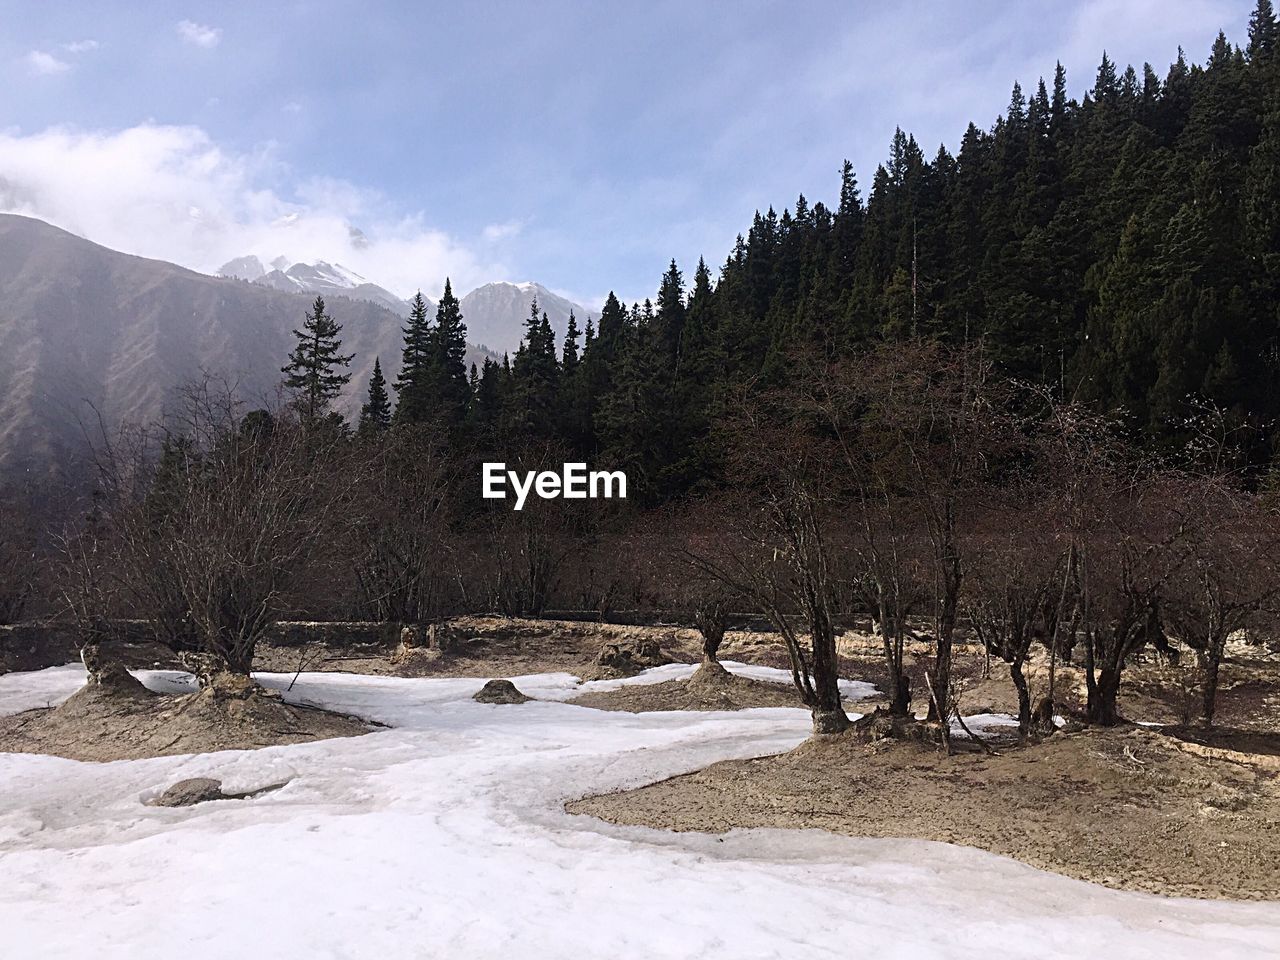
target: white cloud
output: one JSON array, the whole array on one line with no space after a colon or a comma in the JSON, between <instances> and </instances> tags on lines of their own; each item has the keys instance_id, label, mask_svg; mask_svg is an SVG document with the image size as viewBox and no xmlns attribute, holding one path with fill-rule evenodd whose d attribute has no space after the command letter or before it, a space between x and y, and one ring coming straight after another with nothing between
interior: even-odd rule
<instances>
[{"instance_id":1,"label":"white cloud","mask_svg":"<svg viewBox=\"0 0 1280 960\"><path fill-rule=\"evenodd\" d=\"M377 192L330 178L298 178L267 149L245 155L220 148L198 127L144 125L110 133L90 133L60 128L29 135L0 131L0 211L38 217L113 249L174 262L208 273L234 257L253 253L268 261L282 255L292 261L336 261L402 295L439 292L447 274L462 291L508 272L487 254L487 240L466 243L427 224L422 214L404 215Z\"/></svg>"},{"instance_id":2,"label":"white cloud","mask_svg":"<svg viewBox=\"0 0 1280 960\"><path fill-rule=\"evenodd\" d=\"M177 26L177 31L184 41L206 49L210 49L217 46L221 39L222 29L201 24L188 20L183 20Z\"/></svg>"},{"instance_id":3,"label":"white cloud","mask_svg":"<svg viewBox=\"0 0 1280 960\"><path fill-rule=\"evenodd\" d=\"M62 49L69 53L78 54L92 51L97 49L100 45L95 39L85 39L66 43L62 45Z\"/></svg>"},{"instance_id":4,"label":"white cloud","mask_svg":"<svg viewBox=\"0 0 1280 960\"><path fill-rule=\"evenodd\" d=\"M521 221L513 220L507 222L492 224L485 227L483 231L483 238L488 242L494 243L516 237L521 233L524 225Z\"/></svg>"},{"instance_id":5,"label":"white cloud","mask_svg":"<svg viewBox=\"0 0 1280 960\"><path fill-rule=\"evenodd\" d=\"M32 73L44 76L62 73L70 69L70 64L45 51L33 50L26 55L24 61Z\"/></svg>"}]
</instances>

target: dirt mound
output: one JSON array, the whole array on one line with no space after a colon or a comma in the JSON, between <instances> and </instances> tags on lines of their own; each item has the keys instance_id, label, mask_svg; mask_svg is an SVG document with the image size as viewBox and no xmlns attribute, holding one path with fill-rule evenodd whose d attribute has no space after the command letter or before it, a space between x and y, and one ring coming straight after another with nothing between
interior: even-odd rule
<instances>
[{"instance_id":1,"label":"dirt mound","mask_svg":"<svg viewBox=\"0 0 1280 960\"><path fill-rule=\"evenodd\" d=\"M672 658L664 651L659 640L653 637L642 637L622 642L607 643L602 646L595 660L594 669L588 672L584 679L592 680L625 678L633 676L647 669L673 662Z\"/></svg>"},{"instance_id":2,"label":"dirt mound","mask_svg":"<svg viewBox=\"0 0 1280 960\"><path fill-rule=\"evenodd\" d=\"M750 827L819 828L856 836L914 838L969 845L1021 860L1036 867L1111 886L1179 896L1237 899L1280 899L1280 783L1267 765L1192 754L1171 738L1137 726L1056 736L1037 746L1004 748L995 756L972 752L947 757L932 746L888 740L868 744L852 736L814 738L788 754L719 764L640 789L572 802L566 809L621 824L714 832Z\"/></svg>"},{"instance_id":3,"label":"dirt mound","mask_svg":"<svg viewBox=\"0 0 1280 960\"><path fill-rule=\"evenodd\" d=\"M373 728L356 718L284 702L279 696L245 680L240 686L222 685L184 696L154 695L130 676L129 682L111 686L89 683L58 708L40 709L0 718L0 751L49 754L84 761L108 761L261 747L364 734Z\"/></svg>"},{"instance_id":4,"label":"dirt mound","mask_svg":"<svg viewBox=\"0 0 1280 960\"><path fill-rule=\"evenodd\" d=\"M631 712L690 710L698 711L737 710L758 707L799 707L803 705L795 688L790 685L750 679L732 674L718 663L709 665L704 663L691 678L660 683L627 685L611 691L585 693L569 701L574 704L603 710Z\"/></svg>"},{"instance_id":5,"label":"dirt mound","mask_svg":"<svg viewBox=\"0 0 1280 960\"><path fill-rule=\"evenodd\" d=\"M493 704L517 704L527 702L532 699L519 691L511 681L503 679L491 679L472 698L478 702Z\"/></svg>"}]
</instances>

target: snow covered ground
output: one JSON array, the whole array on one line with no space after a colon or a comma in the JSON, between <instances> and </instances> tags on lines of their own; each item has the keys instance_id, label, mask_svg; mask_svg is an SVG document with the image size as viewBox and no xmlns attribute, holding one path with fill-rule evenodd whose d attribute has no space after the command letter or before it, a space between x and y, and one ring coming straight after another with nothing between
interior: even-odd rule
<instances>
[{"instance_id":1,"label":"snow covered ground","mask_svg":"<svg viewBox=\"0 0 1280 960\"><path fill-rule=\"evenodd\" d=\"M100 764L0 753L0 958L30 958L376 958L786 958L813 955L896 957L1149 957L1161 960L1280 956L1280 907L1168 899L1118 892L1049 874L979 851L926 842L838 838L816 831L741 831L720 837L615 827L563 813L564 799L649 782L721 760L787 750L809 733L804 710L779 708L726 713L623 713L594 711L553 701L491 707L469 700L483 681L303 674L289 696L372 718L392 727L365 737L259 750ZM0 677L0 713L58 702L83 682L79 666ZM252 799L166 810L143 802L180 778L214 776L235 792L289 780L283 789ZM580 690L567 673L512 678L529 695L554 701ZM140 675L153 688L179 689L185 678L159 672ZM663 667L624 683L670 679L681 671ZM283 688L292 677L263 674L262 682Z\"/></svg>"}]
</instances>

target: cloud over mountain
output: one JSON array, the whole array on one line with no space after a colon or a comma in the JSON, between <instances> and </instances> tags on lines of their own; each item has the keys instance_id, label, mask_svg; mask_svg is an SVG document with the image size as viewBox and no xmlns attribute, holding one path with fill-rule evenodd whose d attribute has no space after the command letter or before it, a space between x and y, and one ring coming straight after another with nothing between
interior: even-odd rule
<instances>
[{"instance_id":1,"label":"cloud over mountain","mask_svg":"<svg viewBox=\"0 0 1280 960\"><path fill-rule=\"evenodd\" d=\"M402 298L419 289L437 296L446 276L464 290L509 271L488 253L501 238L481 236L469 243L428 225L422 214L402 215L380 194L335 178L296 178L290 168L275 157L269 145L251 153L222 148L199 127L145 124L106 134L58 127L31 134L0 132L0 211L37 217L116 250L171 261L210 274L231 258L253 253L267 259L284 253L290 261L340 261L363 275L375 277Z\"/></svg>"}]
</instances>

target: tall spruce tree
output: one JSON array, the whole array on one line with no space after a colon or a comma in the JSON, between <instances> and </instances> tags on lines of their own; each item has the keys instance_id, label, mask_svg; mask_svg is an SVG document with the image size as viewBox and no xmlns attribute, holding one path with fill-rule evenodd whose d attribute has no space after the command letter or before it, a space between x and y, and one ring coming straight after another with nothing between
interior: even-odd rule
<instances>
[{"instance_id":1,"label":"tall spruce tree","mask_svg":"<svg viewBox=\"0 0 1280 960\"><path fill-rule=\"evenodd\" d=\"M431 395L433 356L433 335L425 299L419 290L411 302L409 315L403 331L402 367L394 383L398 398L395 418L401 422L416 423L425 421L431 414Z\"/></svg>"},{"instance_id":2,"label":"tall spruce tree","mask_svg":"<svg viewBox=\"0 0 1280 960\"><path fill-rule=\"evenodd\" d=\"M466 343L466 328L458 300L452 292L450 279L446 278L445 288L437 309L435 325L430 332L429 341L430 361L428 365L428 401L434 408L437 420L450 429L457 429L463 422L470 391L465 363Z\"/></svg>"},{"instance_id":3,"label":"tall spruce tree","mask_svg":"<svg viewBox=\"0 0 1280 960\"><path fill-rule=\"evenodd\" d=\"M1271 0L1258 0L1248 25L1248 43L1247 50L1250 61L1259 62L1269 57L1275 50L1280 34Z\"/></svg>"},{"instance_id":4,"label":"tall spruce tree","mask_svg":"<svg viewBox=\"0 0 1280 960\"><path fill-rule=\"evenodd\" d=\"M368 389L367 398L361 409L358 429L362 435L372 435L384 431L391 424L392 410L385 378L380 366L380 358L376 358Z\"/></svg>"},{"instance_id":5,"label":"tall spruce tree","mask_svg":"<svg viewBox=\"0 0 1280 960\"><path fill-rule=\"evenodd\" d=\"M535 296L531 304L530 315L526 321L524 337L511 367L511 390L509 398L509 423L514 435L523 436L531 440L553 439L558 419L557 391L559 374L555 339L547 314L541 311Z\"/></svg>"},{"instance_id":6,"label":"tall spruce tree","mask_svg":"<svg viewBox=\"0 0 1280 960\"><path fill-rule=\"evenodd\" d=\"M323 297L317 296L310 311L306 314L302 329L293 331L296 343L287 363L282 369L285 387L298 393L297 406L306 422L315 422L328 416L332 402L350 380L350 374L338 372L348 366L354 355L341 355L340 325L327 314Z\"/></svg>"}]
</instances>

